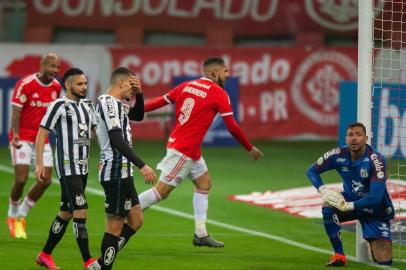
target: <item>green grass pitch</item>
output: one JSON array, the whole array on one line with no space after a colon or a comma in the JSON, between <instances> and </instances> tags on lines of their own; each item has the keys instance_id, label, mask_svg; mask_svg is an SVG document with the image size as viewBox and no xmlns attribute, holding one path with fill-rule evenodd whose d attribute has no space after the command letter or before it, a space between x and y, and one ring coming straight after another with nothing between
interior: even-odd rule
<instances>
[{"instance_id":1,"label":"green grass pitch","mask_svg":"<svg viewBox=\"0 0 406 270\"><path fill-rule=\"evenodd\" d=\"M191 245L194 230L192 198L194 186L187 180L171 194L169 199L160 203L158 209L150 209L145 212L144 225L118 256L114 269L174 269L244 270L293 269L326 269L324 265L329 259L331 248L323 227L317 220L300 218L279 211L228 200L229 195L244 194L256 191L276 190L310 185L305 175L306 168L324 152L334 146L334 142L257 142L257 146L264 152L265 158L254 164L242 147L228 148L203 147L203 154L208 165L213 184L210 194L209 209L209 219L214 221L208 225L209 232L217 239L225 242L225 249L198 248ZM4 147L0 149L2 159L0 169L0 269L40 269L35 263L35 258L47 238L49 227L59 208L60 189L58 184L53 184L29 214L27 221L28 240L13 239L9 236L6 220L9 192L14 175L10 172L11 166L9 150ZM102 189L97 180L97 163L99 155L97 144L93 142L91 156L87 195L89 203L88 224L91 251L93 256L99 256L101 239L104 231L104 209ZM83 269L80 254L72 234L72 229L70 225L63 239L53 253L56 263L65 270ZM134 149L151 167L155 167L165 153L165 146L163 142L136 141ZM346 254L355 256L355 233L344 231L342 235ZM139 193L148 188L137 171L135 178L136 187ZM377 269L376 267L349 261L349 266L345 269ZM327 173L324 178L332 182L340 180L335 173ZM406 265L397 261L393 267L406 270ZM25 190L26 192L35 179L30 178Z\"/></svg>"}]
</instances>

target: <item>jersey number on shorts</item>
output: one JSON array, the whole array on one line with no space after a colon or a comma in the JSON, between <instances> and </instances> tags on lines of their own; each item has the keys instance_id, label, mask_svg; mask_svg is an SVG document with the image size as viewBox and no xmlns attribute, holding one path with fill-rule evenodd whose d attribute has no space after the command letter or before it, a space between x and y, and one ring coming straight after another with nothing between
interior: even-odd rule
<instances>
[{"instance_id":1,"label":"jersey number on shorts","mask_svg":"<svg viewBox=\"0 0 406 270\"><path fill-rule=\"evenodd\" d=\"M180 110L180 114L178 118L179 123L182 125L186 123L189 119L193 108L195 104L195 102L193 98L187 98L182 105L181 109Z\"/></svg>"}]
</instances>

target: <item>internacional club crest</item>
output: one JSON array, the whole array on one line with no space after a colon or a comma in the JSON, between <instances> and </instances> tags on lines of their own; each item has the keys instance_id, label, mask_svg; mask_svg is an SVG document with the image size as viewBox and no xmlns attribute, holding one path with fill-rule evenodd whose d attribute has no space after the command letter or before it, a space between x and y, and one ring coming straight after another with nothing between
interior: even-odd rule
<instances>
[{"instance_id":1,"label":"internacional club crest","mask_svg":"<svg viewBox=\"0 0 406 270\"><path fill-rule=\"evenodd\" d=\"M358 28L358 0L305 0L305 8L306 12L311 19L318 24L326 28L331 30L343 32L350 31L356 31ZM382 9L385 1L375 0L375 8L376 12L380 12ZM376 18L379 14L375 14Z\"/></svg>"},{"instance_id":2,"label":"internacional club crest","mask_svg":"<svg viewBox=\"0 0 406 270\"><path fill-rule=\"evenodd\" d=\"M293 80L291 87L291 91L293 102L300 111L311 120L316 123L323 126L336 126L338 122L339 88L339 81L346 80L356 79L357 73L357 67L353 59L343 53L336 51L317 51L310 54L300 65Z\"/></svg>"}]
</instances>

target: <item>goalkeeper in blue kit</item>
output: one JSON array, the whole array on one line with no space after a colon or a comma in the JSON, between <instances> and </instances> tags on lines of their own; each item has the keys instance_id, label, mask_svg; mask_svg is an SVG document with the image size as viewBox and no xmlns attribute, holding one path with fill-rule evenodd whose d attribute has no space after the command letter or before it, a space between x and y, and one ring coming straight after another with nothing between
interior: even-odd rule
<instances>
[{"instance_id":1,"label":"goalkeeper in blue kit","mask_svg":"<svg viewBox=\"0 0 406 270\"><path fill-rule=\"evenodd\" d=\"M335 148L327 152L308 168L307 175L313 185L319 192L323 199L322 213L325 229L335 252L327 266L346 266L346 259L340 235L340 228L339 223L358 219L362 227L363 236L369 243L373 259L377 264L392 265L392 244L390 220L394 218L394 208L386 187L386 169L385 162L381 154L377 152L367 144L367 138L365 126L361 123L354 123L347 126L346 141L347 146ZM325 186L319 174L335 169L343 181L343 192L338 192Z\"/></svg>"}]
</instances>

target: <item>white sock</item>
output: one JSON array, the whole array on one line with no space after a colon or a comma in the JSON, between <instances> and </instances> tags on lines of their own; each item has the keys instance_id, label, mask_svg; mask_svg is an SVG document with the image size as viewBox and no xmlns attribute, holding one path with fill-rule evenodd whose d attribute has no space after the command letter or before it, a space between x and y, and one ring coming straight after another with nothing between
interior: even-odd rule
<instances>
[{"instance_id":1,"label":"white sock","mask_svg":"<svg viewBox=\"0 0 406 270\"><path fill-rule=\"evenodd\" d=\"M144 191L139 197L139 199L142 210L146 209L155 204L161 200L161 198L159 194L155 188L151 188L151 189Z\"/></svg>"},{"instance_id":2,"label":"white sock","mask_svg":"<svg viewBox=\"0 0 406 270\"><path fill-rule=\"evenodd\" d=\"M20 217L26 217L28 213L29 210L35 205L35 201L33 201L26 196L20 206L18 210L18 212L17 216Z\"/></svg>"},{"instance_id":3,"label":"white sock","mask_svg":"<svg viewBox=\"0 0 406 270\"><path fill-rule=\"evenodd\" d=\"M19 201L13 201L10 197L9 199L9 204L8 213L8 217L17 217L18 210L19 206Z\"/></svg>"},{"instance_id":4,"label":"white sock","mask_svg":"<svg viewBox=\"0 0 406 270\"><path fill-rule=\"evenodd\" d=\"M194 193L193 202L195 218L195 233L199 238L202 237L207 236L208 234L206 227L207 214L208 208L208 191L204 191L196 189Z\"/></svg>"}]
</instances>

